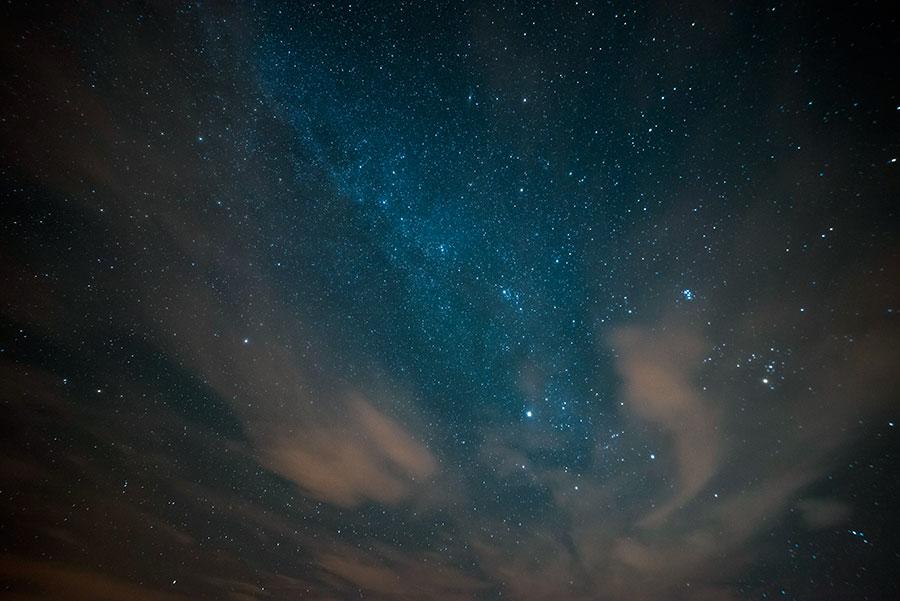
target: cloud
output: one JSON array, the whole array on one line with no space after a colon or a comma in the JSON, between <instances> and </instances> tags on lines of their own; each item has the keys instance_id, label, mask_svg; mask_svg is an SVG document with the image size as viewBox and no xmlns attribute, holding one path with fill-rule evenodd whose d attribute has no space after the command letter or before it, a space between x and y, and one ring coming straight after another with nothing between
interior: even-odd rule
<instances>
[{"instance_id":1,"label":"cloud","mask_svg":"<svg viewBox=\"0 0 900 601\"><path fill-rule=\"evenodd\" d=\"M487 587L484 583L444 563L439 555L429 552L412 556L385 545L379 545L373 553L366 553L343 545L319 557L318 562L319 566L343 583L352 585L349 590L361 589L379 597L401 600L418 601L468 601Z\"/></svg>"},{"instance_id":2,"label":"cloud","mask_svg":"<svg viewBox=\"0 0 900 601\"><path fill-rule=\"evenodd\" d=\"M135 599L142 599L148 601L176 601L190 598L188 596L136 584L101 572L51 562L29 560L17 557L4 556L0 558L0 577L8 587L11 583L13 589L5 588L6 594L5 598L17 601L35 600L51 598L75 601L131 601Z\"/></svg>"},{"instance_id":3,"label":"cloud","mask_svg":"<svg viewBox=\"0 0 900 601\"><path fill-rule=\"evenodd\" d=\"M678 476L678 487L674 496L646 517L644 523L648 525L657 525L696 496L714 475L721 461L722 445L719 434L717 413L712 403L704 397L697 380L703 356L708 346L696 333L686 329L669 329L665 324L658 328L628 326L615 329L610 337L611 346L617 355L615 364L622 378L623 401L627 410L640 418L657 426L671 436Z\"/></svg>"},{"instance_id":4,"label":"cloud","mask_svg":"<svg viewBox=\"0 0 900 601\"><path fill-rule=\"evenodd\" d=\"M396 503L408 495L416 481L422 481L434 474L437 465L435 459L425 446L415 440L396 422L361 398L357 398L348 404L348 412L338 425L301 430L291 435L280 435L261 449L263 461L273 470L295 482L313 496L346 507L355 506L366 499L384 503Z\"/></svg>"},{"instance_id":5,"label":"cloud","mask_svg":"<svg viewBox=\"0 0 900 601\"><path fill-rule=\"evenodd\" d=\"M847 503L833 499L823 498L810 498L801 500L798 504L798 507L802 513L803 519L808 528L815 530L832 527L847 519L851 513L851 508Z\"/></svg>"}]
</instances>

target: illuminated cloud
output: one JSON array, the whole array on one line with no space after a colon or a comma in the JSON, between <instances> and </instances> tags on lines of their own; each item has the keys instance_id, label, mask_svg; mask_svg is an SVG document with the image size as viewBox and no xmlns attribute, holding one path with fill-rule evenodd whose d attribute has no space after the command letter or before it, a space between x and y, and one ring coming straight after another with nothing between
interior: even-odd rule
<instances>
[{"instance_id":1,"label":"illuminated cloud","mask_svg":"<svg viewBox=\"0 0 900 601\"><path fill-rule=\"evenodd\" d=\"M664 520L674 511L680 509L698 494L715 474L721 459L722 448L715 405L702 394L698 378L704 355L708 350L708 344L691 331L670 331L664 324L657 328L626 327L615 330L610 339L613 349L617 354L616 364L623 380L623 402L628 411L658 427L670 436L677 472L678 483L673 498L666 501L644 519L646 525L656 525Z\"/></svg>"},{"instance_id":2,"label":"illuminated cloud","mask_svg":"<svg viewBox=\"0 0 900 601\"><path fill-rule=\"evenodd\" d=\"M340 424L330 428L299 430L289 437L276 438L271 444L263 449L263 461L275 471L295 482L313 496L344 506L352 506L367 500L385 503L396 503L408 496L417 483L424 484L436 469L436 461L427 448L415 440L398 424L360 398L348 403L348 411Z\"/></svg>"}]
</instances>

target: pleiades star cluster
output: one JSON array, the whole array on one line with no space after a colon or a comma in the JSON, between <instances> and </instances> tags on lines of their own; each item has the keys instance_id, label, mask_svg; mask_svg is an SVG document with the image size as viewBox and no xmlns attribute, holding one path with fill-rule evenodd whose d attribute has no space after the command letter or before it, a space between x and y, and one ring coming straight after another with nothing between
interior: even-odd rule
<instances>
[{"instance_id":1,"label":"pleiades star cluster","mask_svg":"<svg viewBox=\"0 0 900 601\"><path fill-rule=\"evenodd\" d=\"M891 2L422 2L7 2L1 10L0 201L0 592L8 599L153 600L591 601L883 600L900 598L898 480L900 361L900 86L897 12Z\"/></svg>"}]
</instances>

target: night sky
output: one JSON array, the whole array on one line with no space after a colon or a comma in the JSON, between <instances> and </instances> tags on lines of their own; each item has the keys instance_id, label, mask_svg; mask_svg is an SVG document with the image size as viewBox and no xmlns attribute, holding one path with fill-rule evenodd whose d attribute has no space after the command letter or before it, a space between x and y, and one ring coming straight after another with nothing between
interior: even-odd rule
<instances>
[{"instance_id":1,"label":"night sky","mask_svg":"<svg viewBox=\"0 0 900 601\"><path fill-rule=\"evenodd\" d=\"M898 25L893 2L785 3L423 2L6 3L0 17L0 594L4 599L416 601L875 600L900 598L900 426L900 93Z\"/></svg>"}]
</instances>

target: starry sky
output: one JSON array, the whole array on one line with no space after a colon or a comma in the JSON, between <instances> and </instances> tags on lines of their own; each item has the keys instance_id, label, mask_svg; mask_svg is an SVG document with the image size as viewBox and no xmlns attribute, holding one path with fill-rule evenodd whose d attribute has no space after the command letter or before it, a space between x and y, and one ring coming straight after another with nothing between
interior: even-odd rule
<instances>
[{"instance_id":1,"label":"starry sky","mask_svg":"<svg viewBox=\"0 0 900 601\"><path fill-rule=\"evenodd\" d=\"M0 589L6 599L153 600L594 601L897 598L900 422L900 283L898 22L888 2L861 2L832 9L824 2L422 2L9 2L1 9L0 166Z\"/></svg>"}]
</instances>

